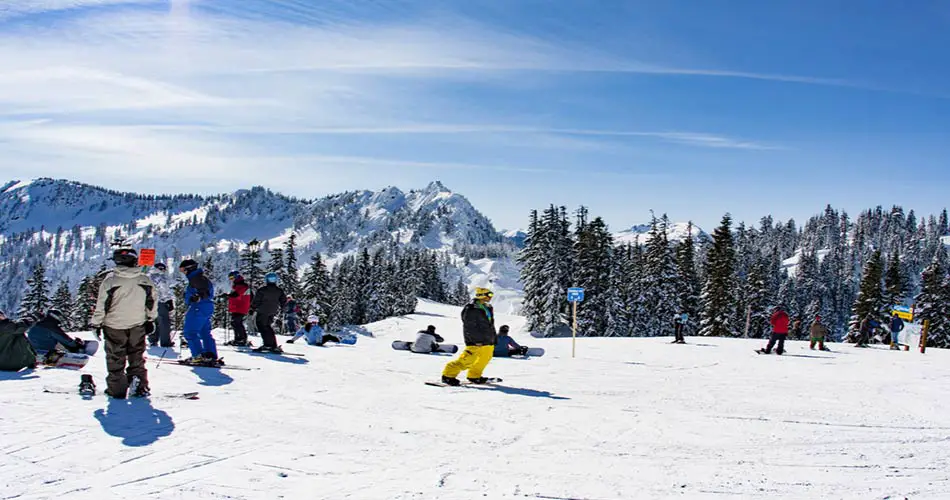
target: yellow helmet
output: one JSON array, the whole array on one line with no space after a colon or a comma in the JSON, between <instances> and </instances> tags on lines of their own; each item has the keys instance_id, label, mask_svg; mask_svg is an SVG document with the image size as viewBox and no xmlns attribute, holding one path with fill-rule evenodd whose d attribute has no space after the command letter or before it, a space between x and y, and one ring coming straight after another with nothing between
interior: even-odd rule
<instances>
[{"instance_id":1,"label":"yellow helmet","mask_svg":"<svg viewBox=\"0 0 950 500\"><path fill-rule=\"evenodd\" d=\"M481 300L491 300L494 295L492 291L486 288L477 287L475 290L475 298Z\"/></svg>"}]
</instances>

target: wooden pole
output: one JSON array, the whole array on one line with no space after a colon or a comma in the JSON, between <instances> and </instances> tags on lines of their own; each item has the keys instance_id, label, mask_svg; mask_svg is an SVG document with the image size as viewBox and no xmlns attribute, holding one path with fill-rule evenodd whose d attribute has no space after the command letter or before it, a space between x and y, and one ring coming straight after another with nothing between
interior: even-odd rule
<instances>
[{"instance_id":1,"label":"wooden pole","mask_svg":"<svg viewBox=\"0 0 950 500\"><path fill-rule=\"evenodd\" d=\"M929 326L929 320L925 320L923 326L920 341L920 351L922 354L925 353L927 341L927 337Z\"/></svg>"},{"instance_id":2,"label":"wooden pole","mask_svg":"<svg viewBox=\"0 0 950 500\"><path fill-rule=\"evenodd\" d=\"M572 336L572 358L574 358L576 354L576 341L577 319L576 315L577 311L577 303L575 300L572 307L573 311L572 315L573 319Z\"/></svg>"}]
</instances>

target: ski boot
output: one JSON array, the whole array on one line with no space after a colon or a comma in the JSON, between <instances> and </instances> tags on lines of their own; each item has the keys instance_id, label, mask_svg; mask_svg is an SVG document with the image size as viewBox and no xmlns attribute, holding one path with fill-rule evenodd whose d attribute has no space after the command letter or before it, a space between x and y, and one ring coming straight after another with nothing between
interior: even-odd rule
<instances>
[{"instance_id":1,"label":"ski boot","mask_svg":"<svg viewBox=\"0 0 950 500\"><path fill-rule=\"evenodd\" d=\"M55 349L47 352L43 359L43 364L47 366L56 366L57 362L66 354L63 352Z\"/></svg>"},{"instance_id":2,"label":"ski boot","mask_svg":"<svg viewBox=\"0 0 950 500\"><path fill-rule=\"evenodd\" d=\"M201 357L204 366L216 367L224 365L223 359L216 357L213 353L209 352L204 352Z\"/></svg>"},{"instance_id":3,"label":"ski boot","mask_svg":"<svg viewBox=\"0 0 950 500\"><path fill-rule=\"evenodd\" d=\"M79 391L80 395L88 396L92 396L96 394L96 387L92 375L88 374L81 374L81 381L79 385Z\"/></svg>"},{"instance_id":4,"label":"ski boot","mask_svg":"<svg viewBox=\"0 0 950 500\"><path fill-rule=\"evenodd\" d=\"M460 382L457 378L445 376L443 375L441 379L444 384L451 386L459 386Z\"/></svg>"},{"instance_id":5,"label":"ski boot","mask_svg":"<svg viewBox=\"0 0 950 500\"><path fill-rule=\"evenodd\" d=\"M470 383L480 385L489 383L489 379L485 377L478 377L476 378L469 378L467 379Z\"/></svg>"},{"instance_id":6,"label":"ski boot","mask_svg":"<svg viewBox=\"0 0 950 500\"><path fill-rule=\"evenodd\" d=\"M147 397L150 395L150 391L146 385L142 384L141 379L137 376L133 376L129 388L129 393L134 397L140 398L143 397Z\"/></svg>"},{"instance_id":7,"label":"ski boot","mask_svg":"<svg viewBox=\"0 0 950 500\"><path fill-rule=\"evenodd\" d=\"M253 350L255 351L253 352L264 353L283 354L283 349L279 346L262 346Z\"/></svg>"}]
</instances>

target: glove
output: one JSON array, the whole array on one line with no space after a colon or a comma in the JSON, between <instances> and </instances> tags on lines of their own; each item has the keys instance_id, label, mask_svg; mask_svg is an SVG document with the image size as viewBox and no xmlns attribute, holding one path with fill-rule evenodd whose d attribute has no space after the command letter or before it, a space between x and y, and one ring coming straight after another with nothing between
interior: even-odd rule
<instances>
[{"instance_id":1,"label":"glove","mask_svg":"<svg viewBox=\"0 0 950 500\"><path fill-rule=\"evenodd\" d=\"M80 351L84 350L85 345L85 341L80 338L76 337L78 338L74 338L74 341L77 345Z\"/></svg>"},{"instance_id":2,"label":"glove","mask_svg":"<svg viewBox=\"0 0 950 500\"><path fill-rule=\"evenodd\" d=\"M294 343L294 339L290 339L285 343L292 344Z\"/></svg>"},{"instance_id":3,"label":"glove","mask_svg":"<svg viewBox=\"0 0 950 500\"><path fill-rule=\"evenodd\" d=\"M238 297L238 293L235 291L233 291L229 293L226 295L230 298L236 298Z\"/></svg>"},{"instance_id":4,"label":"glove","mask_svg":"<svg viewBox=\"0 0 950 500\"><path fill-rule=\"evenodd\" d=\"M96 338L100 341L102 340L102 328L100 327L96 327L94 331L95 331Z\"/></svg>"},{"instance_id":5,"label":"glove","mask_svg":"<svg viewBox=\"0 0 950 500\"><path fill-rule=\"evenodd\" d=\"M146 333L146 334L150 335L154 332L156 328L155 323L154 321L148 321L143 324L143 326Z\"/></svg>"},{"instance_id":6,"label":"glove","mask_svg":"<svg viewBox=\"0 0 950 500\"><path fill-rule=\"evenodd\" d=\"M174 306L174 301L172 300L168 300L165 304L167 309L169 312L174 311L175 307Z\"/></svg>"},{"instance_id":7,"label":"glove","mask_svg":"<svg viewBox=\"0 0 950 500\"><path fill-rule=\"evenodd\" d=\"M196 303L200 301L201 299L199 295L197 294L193 295L192 295L189 300L190 303Z\"/></svg>"}]
</instances>

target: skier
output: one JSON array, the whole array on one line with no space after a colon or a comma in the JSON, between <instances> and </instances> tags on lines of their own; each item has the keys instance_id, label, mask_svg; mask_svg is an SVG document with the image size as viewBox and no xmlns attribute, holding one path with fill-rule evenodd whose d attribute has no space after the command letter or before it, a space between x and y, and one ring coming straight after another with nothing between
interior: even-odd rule
<instances>
[{"instance_id":1,"label":"skier","mask_svg":"<svg viewBox=\"0 0 950 500\"><path fill-rule=\"evenodd\" d=\"M106 395L116 399L125 399L130 388L134 397L149 396L149 386L145 362L146 336L154 332L157 315L155 285L137 264L138 260L134 249L115 249L112 260L116 263L115 269L104 279L99 289L96 307L91 322L99 339L105 334L107 368L108 372Z\"/></svg>"},{"instance_id":2,"label":"skier","mask_svg":"<svg viewBox=\"0 0 950 500\"><path fill-rule=\"evenodd\" d=\"M830 351L830 349L826 348L824 344L827 334L829 333L827 327L822 322L820 315L816 315L815 319L810 328L810 349L814 351L816 342L820 351Z\"/></svg>"},{"instance_id":3,"label":"skier","mask_svg":"<svg viewBox=\"0 0 950 500\"><path fill-rule=\"evenodd\" d=\"M0 310L0 371L18 371L24 368L35 368L37 360L37 354L25 334L30 327L35 321L35 317L27 316L17 321L11 320Z\"/></svg>"},{"instance_id":4,"label":"skier","mask_svg":"<svg viewBox=\"0 0 950 500\"><path fill-rule=\"evenodd\" d=\"M789 316L785 310L780 306L774 308L770 321L772 328L772 332L768 344L764 349L757 351L764 354L770 354L772 349L777 343L776 354L781 355L784 353L784 344L788 334L789 328Z\"/></svg>"},{"instance_id":5,"label":"skier","mask_svg":"<svg viewBox=\"0 0 950 500\"><path fill-rule=\"evenodd\" d=\"M903 321L895 311L891 317L890 326L889 324L891 338L890 347L891 350L899 350L899 333L904 329L905 325Z\"/></svg>"},{"instance_id":6,"label":"skier","mask_svg":"<svg viewBox=\"0 0 950 500\"><path fill-rule=\"evenodd\" d=\"M410 350L416 353L423 353L427 354L437 351L439 347L438 343L444 342L444 338L436 333L436 327L433 325L428 325L426 329L418 332L416 340L412 344Z\"/></svg>"},{"instance_id":7,"label":"skier","mask_svg":"<svg viewBox=\"0 0 950 500\"><path fill-rule=\"evenodd\" d=\"M44 317L32 325L26 332L27 337L34 350L40 355L44 357L44 362L53 365L60 355L57 346L69 352L79 353L84 351L84 341L77 337L69 337L61 326L66 323L66 319L62 312L56 309L50 309Z\"/></svg>"},{"instance_id":8,"label":"skier","mask_svg":"<svg viewBox=\"0 0 950 500\"><path fill-rule=\"evenodd\" d=\"M478 384L487 383L487 379L481 374L492 358L495 347L496 336L493 309L490 303L494 293L490 290L480 287L476 288L474 300L465 306L462 311L461 316L466 347L458 359L450 362L445 366L442 376L442 382L448 385L456 386L461 384L456 377L461 371L468 370L467 378L470 382Z\"/></svg>"},{"instance_id":9,"label":"skier","mask_svg":"<svg viewBox=\"0 0 950 500\"><path fill-rule=\"evenodd\" d=\"M187 276L188 284L184 298L188 308L185 314L182 336L186 339L192 357L183 360L184 363L205 366L218 366L224 363L218 357L215 341L211 333L212 327L211 321L214 311L214 286L194 260L186 259L179 266L179 270Z\"/></svg>"},{"instance_id":10,"label":"skier","mask_svg":"<svg viewBox=\"0 0 950 500\"><path fill-rule=\"evenodd\" d=\"M277 343L273 323L274 319L286 306L287 298L283 290L277 285L278 277L276 273L270 272L265 277L265 286L258 290L254 296L251 305L251 312L256 314L256 325L264 344L255 351L264 352L282 353L282 349Z\"/></svg>"},{"instance_id":11,"label":"skier","mask_svg":"<svg viewBox=\"0 0 950 500\"><path fill-rule=\"evenodd\" d=\"M296 333L293 338L287 341L287 343L293 343L301 337L306 337L306 340L309 345L322 346L327 342L340 342L340 338L334 335L325 333L319 324L319 318L314 315L310 315L304 325Z\"/></svg>"},{"instance_id":12,"label":"skier","mask_svg":"<svg viewBox=\"0 0 950 500\"><path fill-rule=\"evenodd\" d=\"M688 314L684 312L674 315L674 332L675 338L672 343L681 344L685 344L684 336L684 332L688 319Z\"/></svg>"},{"instance_id":13,"label":"skier","mask_svg":"<svg viewBox=\"0 0 950 500\"><path fill-rule=\"evenodd\" d=\"M502 325L499 329L493 354L493 357L508 357L518 355L522 356L526 355L528 348L520 345L509 336L509 325Z\"/></svg>"},{"instance_id":14,"label":"skier","mask_svg":"<svg viewBox=\"0 0 950 500\"><path fill-rule=\"evenodd\" d=\"M286 330L288 333L297 331L298 314L300 314L301 310L297 302L292 296L288 295L287 298L287 302L285 306L285 322Z\"/></svg>"},{"instance_id":15,"label":"skier","mask_svg":"<svg viewBox=\"0 0 950 500\"><path fill-rule=\"evenodd\" d=\"M231 271L228 276L232 289L228 296L228 307L231 318L231 325L234 331L234 340L229 343L229 345L238 346L249 346L245 324L245 319L249 311L251 303L252 295L250 288L241 274L237 271Z\"/></svg>"},{"instance_id":16,"label":"skier","mask_svg":"<svg viewBox=\"0 0 950 500\"><path fill-rule=\"evenodd\" d=\"M869 346L870 337L874 330L880 326L880 323L874 319L871 313L868 313L861 322L859 326L859 336L855 347L865 348Z\"/></svg>"},{"instance_id":17,"label":"skier","mask_svg":"<svg viewBox=\"0 0 950 500\"><path fill-rule=\"evenodd\" d=\"M156 329L148 337L149 346L173 347L171 336L171 321L170 314L174 309L174 300L168 278L166 264L162 262L158 262L149 273L149 277L155 285L155 289L158 297Z\"/></svg>"}]
</instances>

